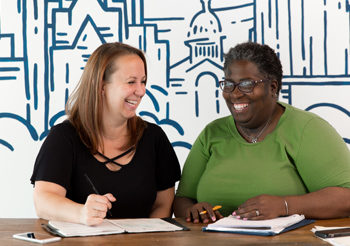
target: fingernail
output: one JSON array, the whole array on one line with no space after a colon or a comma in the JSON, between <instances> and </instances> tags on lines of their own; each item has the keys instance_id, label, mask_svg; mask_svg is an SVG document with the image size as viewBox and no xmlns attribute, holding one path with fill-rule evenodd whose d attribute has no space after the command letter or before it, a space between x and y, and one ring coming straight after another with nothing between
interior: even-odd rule
<instances>
[{"instance_id":1,"label":"fingernail","mask_svg":"<svg viewBox=\"0 0 350 246\"><path fill-rule=\"evenodd\" d=\"M212 221L216 221L216 217L214 215L212 218Z\"/></svg>"},{"instance_id":2,"label":"fingernail","mask_svg":"<svg viewBox=\"0 0 350 246\"><path fill-rule=\"evenodd\" d=\"M240 216L236 216L237 220L238 219L242 218Z\"/></svg>"},{"instance_id":3,"label":"fingernail","mask_svg":"<svg viewBox=\"0 0 350 246\"><path fill-rule=\"evenodd\" d=\"M231 214L234 216L236 216L236 212L235 211Z\"/></svg>"},{"instance_id":4,"label":"fingernail","mask_svg":"<svg viewBox=\"0 0 350 246\"><path fill-rule=\"evenodd\" d=\"M242 219L246 221L247 219L248 218L244 218Z\"/></svg>"}]
</instances>

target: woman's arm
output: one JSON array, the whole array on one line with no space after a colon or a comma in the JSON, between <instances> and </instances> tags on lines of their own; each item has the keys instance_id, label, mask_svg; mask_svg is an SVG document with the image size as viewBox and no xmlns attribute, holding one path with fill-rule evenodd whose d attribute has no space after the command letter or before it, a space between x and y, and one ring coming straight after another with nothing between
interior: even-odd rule
<instances>
[{"instance_id":1,"label":"woman's arm","mask_svg":"<svg viewBox=\"0 0 350 246\"><path fill-rule=\"evenodd\" d=\"M197 202L192 199L185 197L175 196L174 203L174 211L175 217L186 217L186 213L187 209L191 208L191 207Z\"/></svg>"},{"instance_id":2,"label":"woman's arm","mask_svg":"<svg viewBox=\"0 0 350 246\"><path fill-rule=\"evenodd\" d=\"M198 184L206 168L209 159L211 155L211 152L207 146L211 146L210 142L211 136L211 129L207 126L197 138L191 149L184 165L182 174L175 198L174 205L174 212L176 217L184 217L189 222L198 223L201 221L207 224L210 220L214 221L222 216L219 211L212 211L212 205L207 202L198 203L196 199L197 195ZM204 211L208 212L205 214L199 214Z\"/></svg>"},{"instance_id":3,"label":"woman's arm","mask_svg":"<svg viewBox=\"0 0 350 246\"><path fill-rule=\"evenodd\" d=\"M298 196L291 196L285 197L288 205L289 214L296 214L294 213L304 214L307 218L324 219L338 218L350 216L350 189L341 187L328 187L318 191L312 192L304 195Z\"/></svg>"},{"instance_id":4,"label":"woman's arm","mask_svg":"<svg viewBox=\"0 0 350 246\"><path fill-rule=\"evenodd\" d=\"M115 201L115 198L110 193L103 196L94 194L89 195L85 204L80 204L72 201L66 197L66 189L59 185L51 182L43 181L36 181L34 191L34 203L37 215L41 218L49 220L57 220L92 225L101 224L106 215L107 210L111 208L111 202Z\"/></svg>"},{"instance_id":5,"label":"woman's arm","mask_svg":"<svg viewBox=\"0 0 350 246\"><path fill-rule=\"evenodd\" d=\"M244 218L256 220L263 219L270 219L285 215L298 214L304 214L306 218L321 219L328 219L345 217L350 216L350 189L341 187L328 187L323 189L303 195L281 197L279 196L263 195L251 198L244 203L235 211L235 215Z\"/></svg>"},{"instance_id":6,"label":"woman's arm","mask_svg":"<svg viewBox=\"0 0 350 246\"><path fill-rule=\"evenodd\" d=\"M193 221L193 223L199 223L201 220L203 223L207 223L210 221L216 221L216 219L219 219L223 217L220 213L219 211L213 211L213 206L210 204L206 202L202 202L198 203L194 200L186 197L175 196L174 207L174 212L176 217L185 217L186 221L189 222ZM204 211L208 211L204 214L200 213Z\"/></svg>"},{"instance_id":7,"label":"woman's arm","mask_svg":"<svg viewBox=\"0 0 350 246\"><path fill-rule=\"evenodd\" d=\"M172 206L174 198L175 190L174 186L165 190L159 191L157 193L156 199L153 205L150 217L155 218L164 218L171 217L172 215Z\"/></svg>"}]
</instances>

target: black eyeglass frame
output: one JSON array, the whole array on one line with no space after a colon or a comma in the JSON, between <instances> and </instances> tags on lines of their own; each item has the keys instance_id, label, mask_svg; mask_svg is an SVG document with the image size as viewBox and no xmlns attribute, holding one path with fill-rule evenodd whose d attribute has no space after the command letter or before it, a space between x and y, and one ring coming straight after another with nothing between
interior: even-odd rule
<instances>
[{"instance_id":1,"label":"black eyeglass frame","mask_svg":"<svg viewBox=\"0 0 350 246\"><path fill-rule=\"evenodd\" d=\"M259 83L263 83L271 80L268 79L254 80L247 79L240 82L236 82L226 79L225 80L219 81L219 86L222 91L227 93L231 93L237 87L243 93L250 93L254 90L255 86ZM248 81L254 83L250 90L245 91L239 86L243 83ZM227 90L223 89L226 88L223 86L225 82L229 82L233 84L233 86L231 90Z\"/></svg>"}]
</instances>

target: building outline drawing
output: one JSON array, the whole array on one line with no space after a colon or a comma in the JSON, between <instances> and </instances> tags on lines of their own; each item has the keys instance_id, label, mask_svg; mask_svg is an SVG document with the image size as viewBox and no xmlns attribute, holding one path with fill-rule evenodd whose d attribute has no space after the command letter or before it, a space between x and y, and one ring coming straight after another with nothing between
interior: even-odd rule
<instances>
[{"instance_id":1,"label":"building outline drawing","mask_svg":"<svg viewBox=\"0 0 350 246\"><path fill-rule=\"evenodd\" d=\"M2 96L0 110L0 121L26 129L30 136L30 141L42 141L47 135L51 127L65 118L64 107L69 95L73 90L90 55L100 44L117 41L127 43L144 51L149 63L149 83L143 103L139 110L139 115L145 119L156 123L164 127L174 147L189 150L196 136L206 123L216 118L224 116L226 106L222 98L218 83L223 77L223 56L226 51L237 43L249 40L254 42L265 43L274 48L283 62L284 74L280 100L303 108L308 111L326 109L343 116L350 124L350 102L344 99L337 101L336 95L321 94L325 91L339 92L350 91L350 0L331 1L327 0L316 0L312 2L304 0L246 0L232 1L196 0L192 12L181 15L181 10L174 11L173 16L152 12L151 0L24 0L12 1L0 0L0 89ZM4 132L0 132L0 149L12 152L16 149L16 141ZM309 92L315 89L320 90L319 100L310 99L300 100L300 92L306 88ZM339 21L348 24L339 28L342 35L335 37L330 33ZM350 145L350 133L341 134L346 143ZM311 9L315 10L311 18ZM193 132L193 126L199 129Z\"/></svg>"}]
</instances>

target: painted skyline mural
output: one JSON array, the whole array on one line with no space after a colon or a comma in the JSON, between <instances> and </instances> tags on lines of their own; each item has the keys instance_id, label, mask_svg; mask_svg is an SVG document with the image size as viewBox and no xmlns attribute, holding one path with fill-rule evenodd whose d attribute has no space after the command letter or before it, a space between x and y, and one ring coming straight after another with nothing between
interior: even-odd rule
<instances>
[{"instance_id":1,"label":"painted skyline mural","mask_svg":"<svg viewBox=\"0 0 350 246\"><path fill-rule=\"evenodd\" d=\"M0 60L0 77L3 95L0 112L0 119L13 119L13 124L20 124L28 130L33 141L43 140L51 127L64 116L64 106L69 94L78 82L81 71L93 50L102 43L116 41L129 43L145 51L150 64L150 82L147 91L147 99L139 114L161 125L172 127L179 134L172 144L190 148L192 142L183 137L188 124L182 122L189 117L198 118L207 113L219 116L225 110L218 87L218 82L222 77L223 52L238 42L249 40L268 44L277 51L284 65L284 84L280 99L293 104L293 87L302 86L339 86L346 87L350 86L349 71L349 25L336 25L342 17L342 23L349 23L349 1L315 1L311 4L303 0L293 1L237 1L233 4L228 1L216 1L217 7L214 7L211 0L198 0L198 9L189 16L178 15L161 17L148 15L153 1L132 0L108 1L89 0L51 1L24 0L22 1L1 1L2 10L1 15L0 41L1 45ZM326 102L307 105L306 111L319 107L329 107L339 111L350 117L348 105ZM0 144L11 151L15 149L15 144L0 135ZM176 23L184 24L186 19L188 26L178 39ZM174 42L182 45L180 54L173 56L175 48L171 48ZM321 11L308 18L310 10L314 12L317 6ZM344 40L339 40L339 35L334 35L334 27L338 34L345 33ZM349 143L349 136L344 136L344 140ZM186 102L186 111L181 105ZM19 25L12 25L13 21Z\"/></svg>"},{"instance_id":2,"label":"painted skyline mural","mask_svg":"<svg viewBox=\"0 0 350 246\"><path fill-rule=\"evenodd\" d=\"M239 0L233 1L213 0L42 0L0 0L0 138L1 180L19 183L18 189L31 189L29 178L37 152L52 126L65 119L64 107L68 97L77 84L86 63L92 52L102 43L120 41L144 50L148 63L148 79L147 90L137 114L146 120L160 125L166 132L182 164L195 139L206 124L215 119L229 114L217 83L223 78L223 54L239 42L250 41L268 44L276 50L283 64L284 76L280 100L302 109L314 112L329 121L336 129L350 148L350 5L349 0ZM14 178L10 175L19 169L23 171Z\"/></svg>"}]
</instances>

